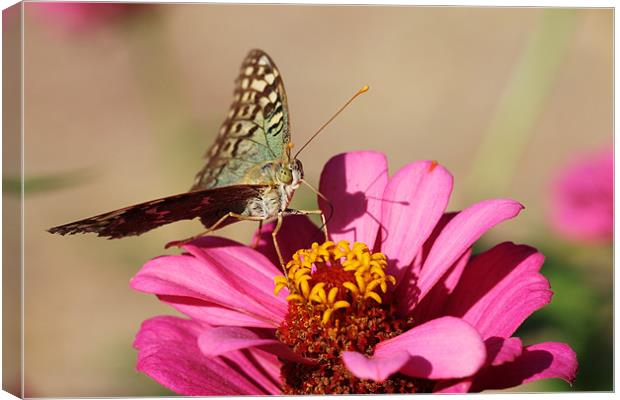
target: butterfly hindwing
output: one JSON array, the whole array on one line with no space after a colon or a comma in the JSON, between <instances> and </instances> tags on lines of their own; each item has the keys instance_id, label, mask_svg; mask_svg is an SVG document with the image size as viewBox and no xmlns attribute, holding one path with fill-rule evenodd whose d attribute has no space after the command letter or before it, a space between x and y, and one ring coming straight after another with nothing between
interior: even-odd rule
<instances>
[{"instance_id":1,"label":"butterfly hindwing","mask_svg":"<svg viewBox=\"0 0 620 400\"><path fill-rule=\"evenodd\" d=\"M234 101L230 107L228 115L221 127L215 142L206 154L207 163L196 176L192 190L202 189L237 184L250 184L263 182L253 182L246 173L255 166L282 158L290 141L289 118L286 95L281 75L275 64L267 54L260 50L251 50L243 61L239 75L235 82Z\"/></svg>"},{"instance_id":2,"label":"butterfly hindwing","mask_svg":"<svg viewBox=\"0 0 620 400\"><path fill-rule=\"evenodd\" d=\"M153 200L64 225L51 228L49 232L63 235L70 234L94 232L99 236L111 238L119 238L127 236L139 235L160 226L181 220L188 220L200 217L205 222L213 223L229 212L242 213L250 199L260 196L260 192L266 186L256 185L234 185L225 187L189 192Z\"/></svg>"}]
</instances>

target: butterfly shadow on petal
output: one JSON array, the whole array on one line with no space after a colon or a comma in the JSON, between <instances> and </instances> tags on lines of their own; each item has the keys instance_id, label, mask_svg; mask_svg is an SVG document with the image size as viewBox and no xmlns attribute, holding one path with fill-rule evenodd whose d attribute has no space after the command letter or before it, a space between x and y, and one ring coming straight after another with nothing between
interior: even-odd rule
<instances>
[{"instance_id":1,"label":"butterfly shadow on petal","mask_svg":"<svg viewBox=\"0 0 620 400\"><path fill-rule=\"evenodd\" d=\"M352 222L364 216L367 216L376 222L379 226L378 234L373 243L366 243L376 249L379 249L381 243L387 238L389 234L381 221L381 205L378 206L376 211L371 212L369 205L373 202L381 203L390 202L408 205L407 201L388 200L381 197L369 196L367 193L372 189L374 185L379 185L382 176L388 173L387 169L379 172L375 176L371 177L370 184L363 190L352 192L347 192L347 167L344 157L338 157L331 162L335 163L330 167L329 184L331 190L328 196L338 200L334 206L332 215L327 215L328 219L328 226L330 234L336 234L353 233L353 240L357 241L361 239L358 236L357 227ZM319 200L323 205L324 210L330 208L321 200Z\"/></svg>"}]
</instances>

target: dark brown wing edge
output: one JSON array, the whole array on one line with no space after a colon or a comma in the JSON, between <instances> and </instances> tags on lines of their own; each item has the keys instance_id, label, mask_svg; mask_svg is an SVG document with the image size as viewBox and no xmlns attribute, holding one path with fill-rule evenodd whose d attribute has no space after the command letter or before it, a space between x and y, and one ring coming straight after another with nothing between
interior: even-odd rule
<instances>
[{"instance_id":1,"label":"dark brown wing edge","mask_svg":"<svg viewBox=\"0 0 620 400\"><path fill-rule=\"evenodd\" d=\"M139 235L158 227L181 220L189 220L210 214L218 214L222 216L229 212L241 212L249 199L260 195L260 191L266 187L262 185L234 185L223 187L189 192L153 200L95 216L67 224L50 228L48 232L55 234L67 235L81 233L95 233L99 236L111 238L119 238L127 236Z\"/></svg>"}]
</instances>

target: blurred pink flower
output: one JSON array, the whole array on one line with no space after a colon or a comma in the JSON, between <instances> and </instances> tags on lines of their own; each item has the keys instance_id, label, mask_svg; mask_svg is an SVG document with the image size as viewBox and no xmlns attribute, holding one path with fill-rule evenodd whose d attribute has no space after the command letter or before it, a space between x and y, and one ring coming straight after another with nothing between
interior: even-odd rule
<instances>
[{"instance_id":1,"label":"blurred pink flower","mask_svg":"<svg viewBox=\"0 0 620 400\"><path fill-rule=\"evenodd\" d=\"M591 241L611 241L613 237L613 150L607 149L597 152L577 156L572 160L557 174L552 184L550 211L550 218L554 228L562 234L572 239Z\"/></svg>"},{"instance_id":2,"label":"blurred pink flower","mask_svg":"<svg viewBox=\"0 0 620 400\"><path fill-rule=\"evenodd\" d=\"M20 29L21 17L20 8L21 10L21 4L18 3L6 8L2 12L2 24L3 34L8 35L15 35L17 34L11 31Z\"/></svg>"},{"instance_id":3,"label":"blurred pink flower","mask_svg":"<svg viewBox=\"0 0 620 400\"><path fill-rule=\"evenodd\" d=\"M276 277L282 290L275 297L272 291L274 278L280 274L270 235L273 223L262 228L256 250L227 239L207 236L184 246L186 254L160 257L147 262L131 281L133 289L153 294L191 319L159 316L144 321L134 343L138 353L137 369L179 394L189 395L299 394L303 393L462 392L505 388L544 378L560 378L572 383L578 365L575 354L567 344L548 342L523 347L520 339L511 335L530 314L550 302L552 294L547 281L539 272L544 257L531 247L506 242L472 258L471 245L491 227L520 213L521 204L503 199L483 201L457 213L444 213L452 190L452 177L444 167L428 160L410 163L388 179L386 156L372 152L352 152L333 157L323 169L320 188L336 209L329 223L331 239L338 244L311 244L321 237L319 229L304 216L287 217L278 238L286 259L299 266L308 254L337 254L329 263L324 255L312 264L307 281L295 273L294 284ZM373 282L346 282L352 294L344 300L335 288L346 273L340 268L339 251L350 246L346 242L359 242L341 264L372 265ZM294 296L314 299L317 304L294 301ZM312 287L309 294L300 289L304 280ZM329 207L321 202L321 207L329 216ZM378 267L386 267L388 275L383 274ZM309 249L301 257L298 249Z\"/></svg>"},{"instance_id":4,"label":"blurred pink flower","mask_svg":"<svg viewBox=\"0 0 620 400\"><path fill-rule=\"evenodd\" d=\"M49 24L70 32L80 33L90 31L133 14L139 9L143 9L145 5L126 3L106 3L84 2L35 2L33 3L28 3L27 10L32 9L37 15L42 20Z\"/></svg>"}]
</instances>

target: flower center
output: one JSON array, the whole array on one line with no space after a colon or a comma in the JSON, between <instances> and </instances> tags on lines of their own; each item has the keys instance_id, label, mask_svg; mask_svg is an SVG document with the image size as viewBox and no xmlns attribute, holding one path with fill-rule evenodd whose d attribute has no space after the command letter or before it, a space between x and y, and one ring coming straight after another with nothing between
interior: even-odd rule
<instances>
[{"instance_id":1,"label":"flower center","mask_svg":"<svg viewBox=\"0 0 620 400\"><path fill-rule=\"evenodd\" d=\"M387 293L387 283L395 284L394 276L386 275L387 259L382 253L371 253L365 244L356 242L351 249L348 242L344 240L336 244L330 241L321 244L313 243L311 248L297 251L286 267L288 277L280 276L275 278L275 295L286 286L289 290L288 302L311 305L313 309L322 313L321 322L326 325L331 319L334 312L340 309L365 307L365 299L371 299L379 305L383 302L380 293Z\"/></svg>"},{"instance_id":2,"label":"flower center","mask_svg":"<svg viewBox=\"0 0 620 400\"><path fill-rule=\"evenodd\" d=\"M365 244L356 242L351 247L346 240L336 243L329 241L322 244L313 243L311 248L297 251L286 267L288 280L285 276L275 277L275 295L286 286L289 291L288 300L288 314L276 332L277 338L302 357L314 359L317 363L312 365L284 361L281 371L283 394L351 393L408 393L426 391L429 382L397 374L382 382L375 382L356 378L345 367L340 357L342 351L357 351L370 356L376 344L400 334L412 326L412 321L398 318L394 304L385 303L385 295L389 287L396 283L395 278L385 273L387 258L381 253L371 253Z\"/></svg>"}]
</instances>

